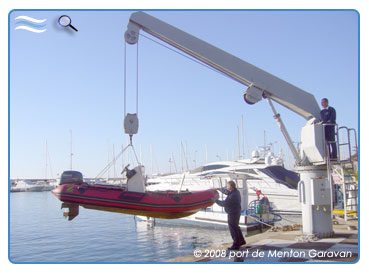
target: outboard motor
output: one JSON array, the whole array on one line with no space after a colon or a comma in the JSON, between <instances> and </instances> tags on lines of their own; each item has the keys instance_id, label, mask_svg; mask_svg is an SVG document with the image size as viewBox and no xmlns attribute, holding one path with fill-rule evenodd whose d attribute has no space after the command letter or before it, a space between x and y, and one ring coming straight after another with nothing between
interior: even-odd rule
<instances>
[{"instance_id":1,"label":"outboard motor","mask_svg":"<svg viewBox=\"0 0 369 274\"><path fill-rule=\"evenodd\" d=\"M73 183L76 184L82 184L83 182L83 176L81 172L77 171L64 171L61 176L60 183L60 185Z\"/></svg>"}]
</instances>

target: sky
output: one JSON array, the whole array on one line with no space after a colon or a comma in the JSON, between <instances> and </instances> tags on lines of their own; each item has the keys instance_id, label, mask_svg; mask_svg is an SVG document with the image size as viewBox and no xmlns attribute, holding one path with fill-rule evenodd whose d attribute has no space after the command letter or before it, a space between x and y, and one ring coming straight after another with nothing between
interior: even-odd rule
<instances>
[{"instance_id":1,"label":"sky","mask_svg":"<svg viewBox=\"0 0 369 274\"><path fill-rule=\"evenodd\" d=\"M10 178L45 178L46 140L48 153L48 177L55 177L70 168L70 131L72 131L73 169L81 171L86 177L94 177L107 165L108 159L112 160L113 146L116 155L128 139L123 130L124 100L124 35L131 11L14 11L9 15L10 59ZM181 166L180 146L187 147L187 160L189 168L204 164L208 147L208 162L231 159L238 154L237 125L241 131L241 115L244 121L245 145L245 157L264 143L264 131L267 143L273 143L276 155L282 147L287 163L291 166L292 160L284 139L274 119L268 103L264 100L252 106L244 103L242 96L246 87L141 36L138 48L138 89L139 93L138 110L140 125L138 134L133 137L133 144L148 173L166 172L174 168L169 162L172 153L178 170ZM314 95L319 104L321 98L327 97L337 112L337 123L358 130L358 14L353 11L146 11L152 15L248 62ZM136 46L127 45L127 112L136 112ZM305 123L303 118L279 105L275 104L293 140L299 142L300 130ZM17 16L29 16L38 20L46 19L43 33L36 33L21 29L14 29L19 25ZM58 26L57 19L64 14L69 15L78 32ZM116 166L116 174L120 173L122 164L120 159ZM131 153L124 156L134 165L133 157Z\"/></svg>"}]
</instances>

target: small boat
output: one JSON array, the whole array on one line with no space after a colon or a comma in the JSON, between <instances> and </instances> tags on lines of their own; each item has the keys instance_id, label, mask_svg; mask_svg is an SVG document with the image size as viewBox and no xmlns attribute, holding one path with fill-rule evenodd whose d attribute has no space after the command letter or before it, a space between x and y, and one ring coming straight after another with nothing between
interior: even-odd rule
<instances>
[{"instance_id":1,"label":"small boat","mask_svg":"<svg viewBox=\"0 0 369 274\"><path fill-rule=\"evenodd\" d=\"M11 181L11 185L10 192L25 192L27 188L27 185L25 181L23 180L16 180L12 182Z\"/></svg>"},{"instance_id":2,"label":"small boat","mask_svg":"<svg viewBox=\"0 0 369 274\"><path fill-rule=\"evenodd\" d=\"M77 171L67 171L63 172L59 186L52 190L53 194L64 203L71 204L77 204L90 209L118 212L128 214L167 219L173 219L185 217L193 214L202 209L213 205L218 196L217 190L212 189L197 191L146 191L140 165L134 169L130 170L127 168L127 187L91 184L84 183L82 174Z\"/></svg>"},{"instance_id":3,"label":"small boat","mask_svg":"<svg viewBox=\"0 0 369 274\"><path fill-rule=\"evenodd\" d=\"M43 191L43 185L41 185L37 182L29 181L27 183L27 187L26 191L29 192L39 192Z\"/></svg>"},{"instance_id":4,"label":"small boat","mask_svg":"<svg viewBox=\"0 0 369 274\"><path fill-rule=\"evenodd\" d=\"M19 180L17 181L12 183L11 186L10 192L38 192L43 191L43 186L41 185L37 182L30 180Z\"/></svg>"}]
</instances>

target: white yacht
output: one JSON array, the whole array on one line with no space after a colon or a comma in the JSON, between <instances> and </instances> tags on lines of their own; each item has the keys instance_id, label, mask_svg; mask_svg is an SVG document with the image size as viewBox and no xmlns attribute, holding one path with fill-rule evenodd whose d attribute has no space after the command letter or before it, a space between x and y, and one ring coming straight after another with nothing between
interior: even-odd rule
<instances>
[{"instance_id":1,"label":"white yacht","mask_svg":"<svg viewBox=\"0 0 369 274\"><path fill-rule=\"evenodd\" d=\"M301 208L298 200L297 185L299 181L299 174L288 170L283 167L283 161L275 157L270 153L265 157L261 157L259 153L255 151L250 159L235 161L221 161L206 164L189 172L156 177L147 179L147 191L163 190L186 190L190 191L225 187L228 180L234 180L237 184L241 194L243 215L240 220L240 226L245 226L255 221L249 218L246 222L246 210L249 210L253 202L260 198L264 196L268 198L269 204L274 213L284 215L301 215ZM202 210L191 216L177 220L164 220L167 222L177 222L197 225L214 226L227 226L227 215L222 208L215 204L212 207ZM264 214L263 220L268 221L275 217ZM220 194L221 201L227 197Z\"/></svg>"},{"instance_id":2,"label":"white yacht","mask_svg":"<svg viewBox=\"0 0 369 274\"><path fill-rule=\"evenodd\" d=\"M29 180L16 180L12 182L11 181L11 185L10 192L33 192L50 191L55 188L56 184L52 183L47 180L41 180L37 181Z\"/></svg>"},{"instance_id":3,"label":"white yacht","mask_svg":"<svg viewBox=\"0 0 369 274\"><path fill-rule=\"evenodd\" d=\"M53 190L56 186L56 184L51 182L48 180L41 180L36 182L36 185L42 186L41 190L39 191L49 191Z\"/></svg>"},{"instance_id":4,"label":"white yacht","mask_svg":"<svg viewBox=\"0 0 369 274\"><path fill-rule=\"evenodd\" d=\"M182 190L201 190L211 188L216 188L225 187L225 183L218 179L219 175L227 176L227 174L232 175L232 173L244 174L247 180L249 202L257 198L256 190L260 190L263 195L267 196L274 211L284 214L297 214L301 213L300 205L298 201L297 186L300 177L297 173L288 170L283 167L283 162L279 159L270 154L266 157L262 157L255 151L252 158L238 161L222 161L205 164L205 165L188 172L184 173L185 178L182 185ZM152 178L147 179L147 190L178 190L180 186L183 173L169 175Z\"/></svg>"},{"instance_id":5,"label":"white yacht","mask_svg":"<svg viewBox=\"0 0 369 274\"><path fill-rule=\"evenodd\" d=\"M10 192L34 192L43 191L43 185L41 185L36 182L29 180L19 180L14 184L12 184Z\"/></svg>"},{"instance_id":6,"label":"white yacht","mask_svg":"<svg viewBox=\"0 0 369 274\"><path fill-rule=\"evenodd\" d=\"M10 192L25 192L27 187L26 182L23 180L13 180L15 181L11 181L11 185Z\"/></svg>"}]
</instances>

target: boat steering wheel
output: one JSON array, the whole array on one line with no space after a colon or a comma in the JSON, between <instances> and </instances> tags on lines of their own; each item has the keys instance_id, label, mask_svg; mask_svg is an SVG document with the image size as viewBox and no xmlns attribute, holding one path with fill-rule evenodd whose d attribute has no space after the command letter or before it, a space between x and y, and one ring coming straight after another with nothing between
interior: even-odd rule
<instances>
[{"instance_id":1,"label":"boat steering wheel","mask_svg":"<svg viewBox=\"0 0 369 274\"><path fill-rule=\"evenodd\" d=\"M128 165L126 165L123 169L121 173L122 174L125 172L127 172L128 168L130 165L129 163Z\"/></svg>"}]
</instances>

